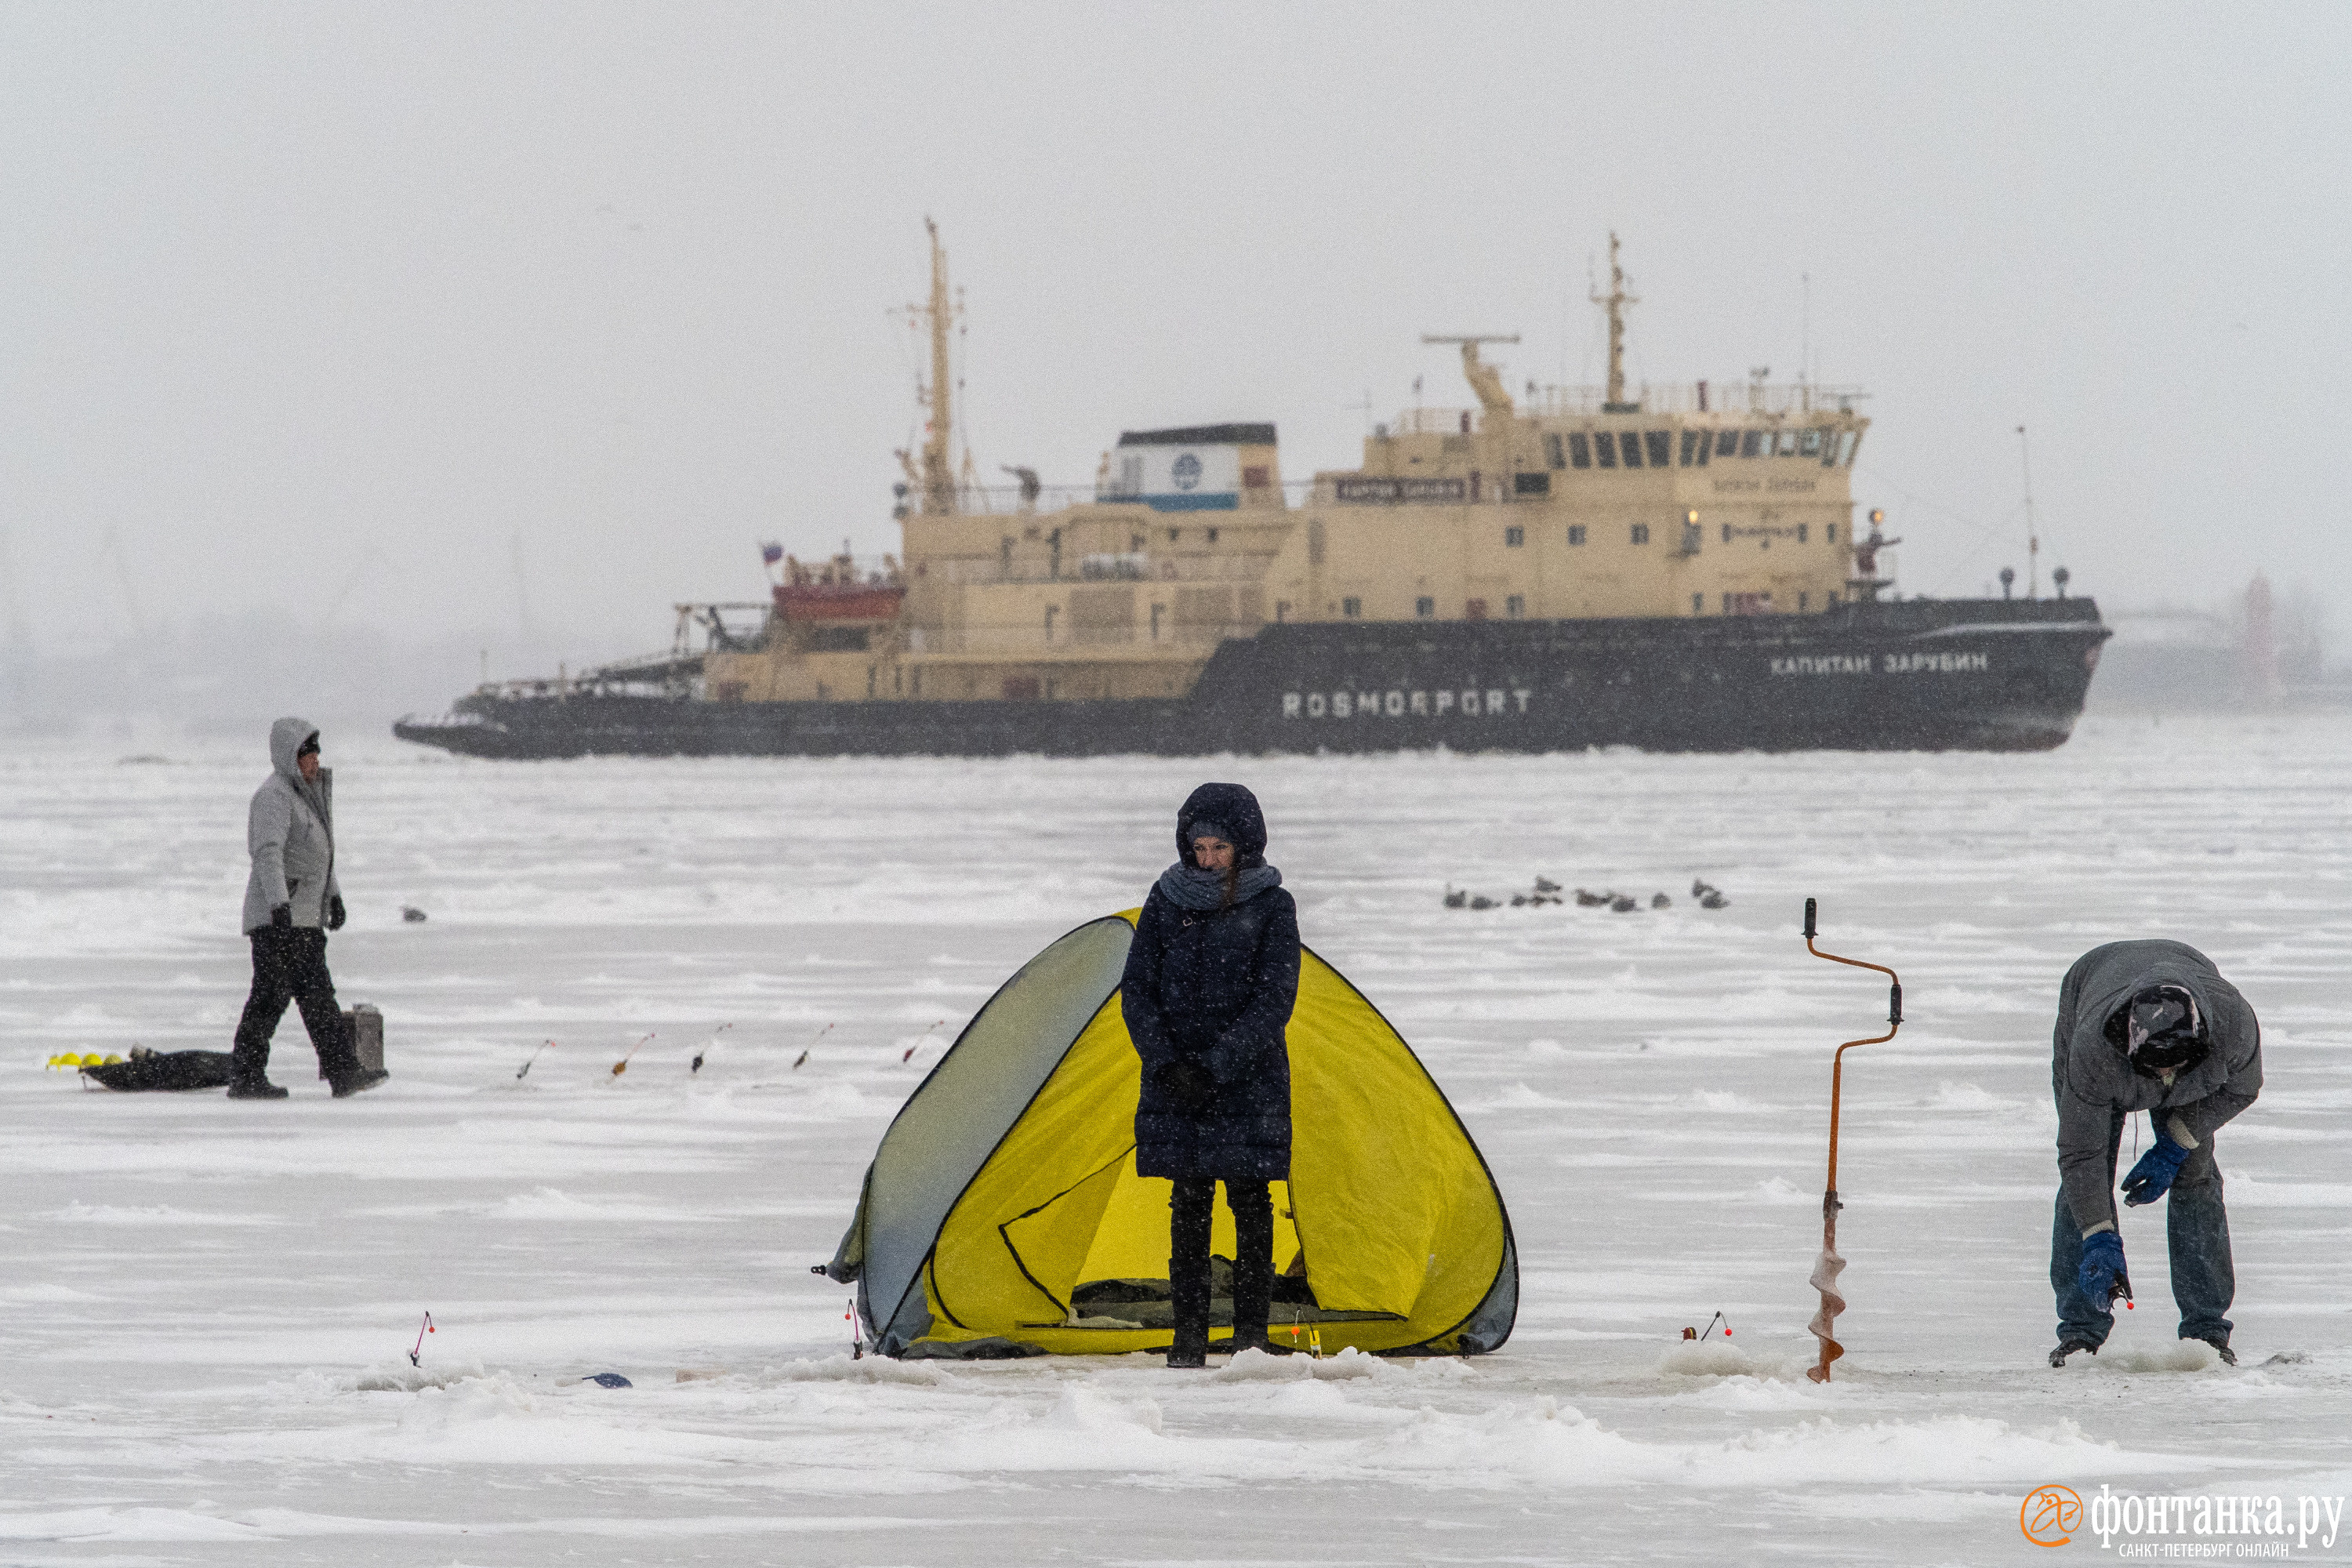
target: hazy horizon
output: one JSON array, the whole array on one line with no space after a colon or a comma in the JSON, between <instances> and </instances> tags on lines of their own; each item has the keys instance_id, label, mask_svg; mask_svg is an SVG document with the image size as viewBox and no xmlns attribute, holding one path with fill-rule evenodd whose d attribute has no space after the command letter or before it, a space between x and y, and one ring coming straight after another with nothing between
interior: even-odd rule
<instances>
[{"instance_id":1,"label":"hazy horizon","mask_svg":"<svg viewBox=\"0 0 2352 1568\"><path fill-rule=\"evenodd\" d=\"M478 675L527 676L663 646L673 600L758 597L762 540L804 554L894 549L892 449L914 438L916 354L893 310L926 286L925 215L939 219L967 306L959 414L983 479L1015 463L1081 485L1120 429L1245 417L1276 422L1288 478L1355 464L1367 425L1414 402L1469 404L1452 352L1420 344L1423 331L1518 331L1496 357L1509 384L1599 381L1604 351L1587 273L1616 229L1639 294L1629 333L1635 380L1860 384L1871 393L1855 499L1889 510L1905 593L1984 593L2004 563L2027 577L2019 425L2029 427L2042 557L2109 606L2223 605L2252 576L2328 602L2351 557L2339 495L2316 472L2352 357L2340 273L2351 137L2334 104L2352 19L2339 8L1864 11L1841 6L1533 8L1444 18L1400 7L892 10L521 6L26 6L0 13L0 256L13 286L0 304L0 603L10 660L48 672L125 645L222 664L373 647L394 669L340 673L401 706L436 707Z\"/></svg>"}]
</instances>

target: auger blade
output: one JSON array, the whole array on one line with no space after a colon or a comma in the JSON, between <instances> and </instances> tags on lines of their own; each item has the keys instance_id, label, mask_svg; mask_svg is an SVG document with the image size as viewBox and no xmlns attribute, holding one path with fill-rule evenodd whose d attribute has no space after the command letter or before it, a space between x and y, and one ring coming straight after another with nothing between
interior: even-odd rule
<instances>
[{"instance_id":1,"label":"auger blade","mask_svg":"<svg viewBox=\"0 0 2352 1568\"><path fill-rule=\"evenodd\" d=\"M1825 1238L1823 1247L1817 1258L1808 1282L1819 1292L1821 1304L1807 1327L1821 1341L1819 1364L1806 1369L1808 1377L1818 1384L1831 1381L1831 1363L1844 1354L1843 1346L1834 1337L1834 1320L1847 1305L1838 1288L1839 1278L1847 1262L1835 1251L1833 1236Z\"/></svg>"}]
</instances>

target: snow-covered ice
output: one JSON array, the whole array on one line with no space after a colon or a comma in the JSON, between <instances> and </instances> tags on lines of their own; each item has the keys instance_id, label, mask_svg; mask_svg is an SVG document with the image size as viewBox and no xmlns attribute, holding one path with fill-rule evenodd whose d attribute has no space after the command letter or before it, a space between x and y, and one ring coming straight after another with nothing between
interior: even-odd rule
<instances>
[{"instance_id":1,"label":"snow-covered ice","mask_svg":"<svg viewBox=\"0 0 2352 1568\"><path fill-rule=\"evenodd\" d=\"M18 745L0 765L0 1563L1181 1563L1993 1562L2031 1554L2017 1513L2032 1487L2333 1495L2352 1491L2351 1040L2343 1001L2352 952L2352 721L2106 717L2053 755L903 761L467 763L329 731L352 923L331 950L342 997L384 1009L393 1082L360 1100L331 1102L289 1014L274 1066L290 1103L99 1093L40 1065L58 1051L225 1047L245 990L242 826L263 747L167 746L173 765L123 766L100 744ZM1307 938L1397 1023L1458 1106L1501 1182L1522 1253L1518 1330L1501 1353L1466 1362L1245 1358L1203 1375L1136 1358L967 1365L850 1360L845 1289L819 1279L888 1117L997 983L1062 930L1134 902L1169 854L1173 805L1202 777L1239 777L1263 795ZM2176 1342L2156 1210L2124 1222L2141 1300L2104 1356L2053 1373L2046 1251L2053 1189L2048 1029L2059 974L2084 947L2137 933L2180 936L2211 952L2263 1016L2268 1085L2219 1142L2236 1219L2238 1369ZM1804 896L1821 898L1824 947L1897 965L1910 1020L1895 1043L1849 1053L1841 1175L1847 1356L1826 1388L1805 1382L1831 1048L1884 1016L1874 979L1808 958L1796 931ZM1638 894L1644 908L1444 909L1446 885L1505 898L1537 877ZM1686 897L1695 876L1730 894L1718 912ZM1719 1310L1736 1337L1679 1342Z\"/></svg>"}]
</instances>

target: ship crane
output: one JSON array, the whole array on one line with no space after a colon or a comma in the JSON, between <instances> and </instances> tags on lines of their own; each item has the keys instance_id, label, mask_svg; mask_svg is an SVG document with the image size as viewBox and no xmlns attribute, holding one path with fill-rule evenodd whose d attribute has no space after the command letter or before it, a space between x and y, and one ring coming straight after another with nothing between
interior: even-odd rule
<instances>
[{"instance_id":1,"label":"ship crane","mask_svg":"<svg viewBox=\"0 0 2352 1568\"><path fill-rule=\"evenodd\" d=\"M1516 407L1496 370L1481 360L1477 350L1482 343L1519 343L1519 334L1423 335L1421 340L1423 344L1459 344L1465 376L1488 416L1507 417Z\"/></svg>"}]
</instances>

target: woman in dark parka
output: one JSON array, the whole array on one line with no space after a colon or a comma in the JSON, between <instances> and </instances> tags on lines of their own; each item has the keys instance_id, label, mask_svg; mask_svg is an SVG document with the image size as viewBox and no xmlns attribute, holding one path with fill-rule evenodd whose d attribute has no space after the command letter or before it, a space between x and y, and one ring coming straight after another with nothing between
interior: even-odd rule
<instances>
[{"instance_id":1,"label":"woman in dark parka","mask_svg":"<svg viewBox=\"0 0 2352 1568\"><path fill-rule=\"evenodd\" d=\"M1301 963L1295 902L1264 857L1267 833L1257 800L1241 784L1211 783L1195 789L1178 814L1178 861L1163 873L1144 903L1126 965L1121 994L1124 1021L1143 1065L1136 1126L1139 1174L1173 1179L1170 1275L1176 1325L1170 1366L1205 1365L1209 1322L1211 1223L1216 1184L1223 1180L1236 1225L1233 1349L1264 1348L1273 1276L1270 1181L1288 1179L1291 1130L1286 1028L1295 1003Z\"/></svg>"}]
</instances>

